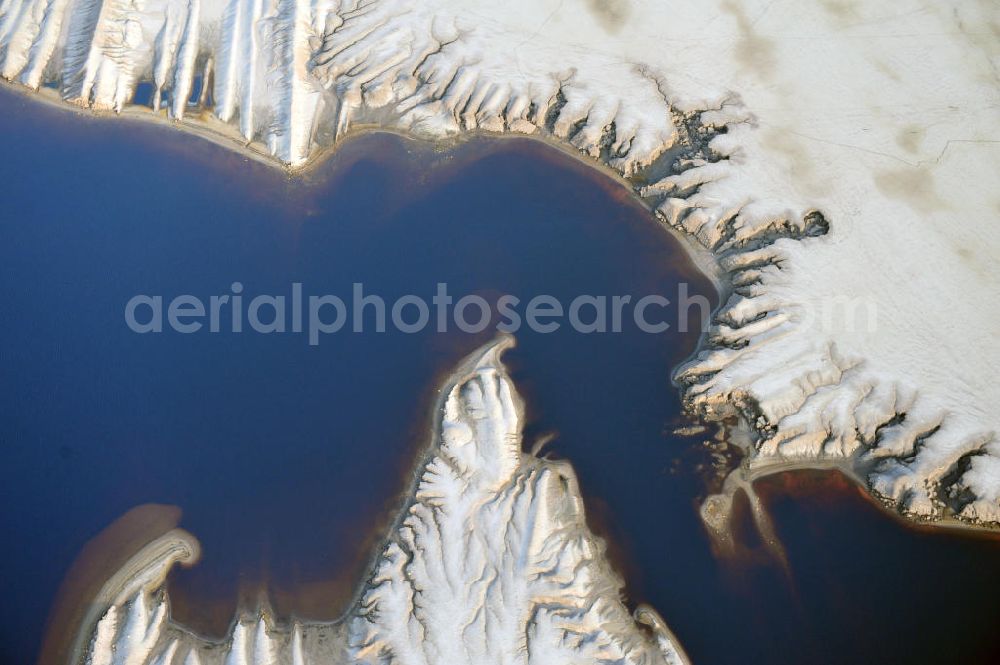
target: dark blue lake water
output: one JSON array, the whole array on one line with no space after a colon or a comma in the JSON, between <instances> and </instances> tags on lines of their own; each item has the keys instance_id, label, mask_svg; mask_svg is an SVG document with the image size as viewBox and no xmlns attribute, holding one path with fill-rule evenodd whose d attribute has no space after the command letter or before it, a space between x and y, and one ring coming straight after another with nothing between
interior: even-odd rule
<instances>
[{"instance_id":1,"label":"dark blue lake water","mask_svg":"<svg viewBox=\"0 0 1000 665\"><path fill-rule=\"evenodd\" d=\"M239 596L264 585L280 612L334 618L348 600L423 444L435 386L457 361L493 335L452 332L333 334L310 347L304 334L200 333L135 334L124 324L124 305L135 294L195 295L206 300L240 281L247 294L287 294L296 281L309 293L350 297L353 282L390 300L412 293L430 299L440 281L455 295L550 294L566 302L578 295L675 294L680 281L715 301L714 293L680 248L616 182L537 142L476 140L445 153L386 134L356 139L311 174L294 179L198 139L161 127L103 121L37 105L4 91L0 96L0 254L3 325L0 329L0 522L5 544L0 554L4 601L0 606L0 656L9 664L34 661L60 580L83 545L122 513L142 503L175 504L185 511L180 524L202 540L203 561L170 579L177 618L210 634L224 631ZM632 600L653 603L673 628L696 663L1000 663L1000 547L992 540L925 535L892 522L848 487L813 477L769 485L767 496L790 557L791 579L767 563L723 564L715 559L696 513L704 482L682 464L699 441L670 434L681 421L670 369L693 351L698 331L643 334L626 318L621 334L539 333L523 330L507 358L530 409L529 439L557 432L546 449L576 466L595 527L608 536Z\"/></svg>"}]
</instances>

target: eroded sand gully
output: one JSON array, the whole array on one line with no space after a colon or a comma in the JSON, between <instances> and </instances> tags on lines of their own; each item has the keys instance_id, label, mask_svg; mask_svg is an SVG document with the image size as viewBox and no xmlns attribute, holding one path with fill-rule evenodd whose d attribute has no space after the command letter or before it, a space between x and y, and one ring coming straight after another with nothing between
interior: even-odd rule
<instances>
[{"instance_id":1,"label":"eroded sand gully","mask_svg":"<svg viewBox=\"0 0 1000 665\"><path fill-rule=\"evenodd\" d=\"M606 662L679 665L689 660L664 622L651 607L640 606L632 616L621 601L621 581L605 559L603 542L589 531L574 473L567 463L541 459L522 451L523 406L499 357L514 341L507 336L475 352L450 378L440 393L432 442L420 466L408 501L378 552L352 606L340 620L330 623L278 622L266 603L238 615L227 638L217 642L201 638L172 621L164 581L174 563L193 564L198 558L198 543L189 533L170 527L177 515L159 526L170 529L145 543L103 584L77 625L53 626L53 630L76 635L68 661L93 665L112 662L177 664L210 663L401 663L520 662L547 665Z\"/></svg>"},{"instance_id":2,"label":"eroded sand gully","mask_svg":"<svg viewBox=\"0 0 1000 665\"><path fill-rule=\"evenodd\" d=\"M981 186L999 172L995 43L969 26L995 26L997 9L988 3L944 3L929 9L909 0L911 11L877 2L856 3L849 12L809 5L778 10L755 0L597 10L551 2L488 3L355 1L310 3L207 0L91 3L56 0L8 0L0 5L0 75L42 97L102 112L167 121L283 167L302 170L355 131L378 128L440 140L477 132L541 136L619 174L663 222L700 249L704 271L718 280L725 298L696 355L675 374L689 408L709 421L740 417L754 432L749 467L836 466L859 478L872 494L906 517L988 526L1000 523L1000 444L996 414L998 358L989 333L1000 321L993 288L1000 282L988 259L1000 252L997 226L975 220L996 219L996 197ZM854 321L857 311L842 312L846 293L862 312L878 312L874 329ZM803 57L802 40L821 45Z\"/></svg>"},{"instance_id":3,"label":"eroded sand gully","mask_svg":"<svg viewBox=\"0 0 1000 665\"><path fill-rule=\"evenodd\" d=\"M181 514L180 509L172 506L149 504L134 508L117 520L87 544L65 576L53 606L46 638L39 655L38 663L66 663L72 660L72 654L81 652L79 626L91 624L97 619L92 612L102 602L107 603L109 599L100 597L103 587L121 571L126 569L134 554L177 527ZM189 563L196 561L196 554Z\"/></svg>"}]
</instances>

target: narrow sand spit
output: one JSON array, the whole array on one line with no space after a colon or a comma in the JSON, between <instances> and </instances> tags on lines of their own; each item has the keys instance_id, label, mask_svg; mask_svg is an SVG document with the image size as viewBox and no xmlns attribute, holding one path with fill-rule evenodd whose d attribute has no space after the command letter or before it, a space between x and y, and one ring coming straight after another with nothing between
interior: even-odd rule
<instances>
[{"instance_id":1,"label":"narrow sand spit","mask_svg":"<svg viewBox=\"0 0 1000 665\"><path fill-rule=\"evenodd\" d=\"M588 530L576 478L568 463L540 459L522 451L523 406L499 357L513 338L501 338L471 355L446 382L437 405L432 442L416 476L409 499L378 552L354 603L340 620L330 623L277 623L266 603L239 616L223 642L206 641L173 622L164 579L175 562L189 564L197 560L197 540L176 528L142 546L102 587L79 626L62 626L66 634L78 630L71 662L95 665L108 662L149 663L345 664L522 662L539 665L602 663L683 665L689 661L665 623L651 607L640 606L632 616L621 601L622 582L606 561L603 542Z\"/></svg>"},{"instance_id":2,"label":"narrow sand spit","mask_svg":"<svg viewBox=\"0 0 1000 665\"><path fill-rule=\"evenodd\" d=\"M696 356L675 374L689 408L710 420L737 415L754 430L750 464L832 462L859 475L874 494L902 513L925 520L952 517L978 526L1000 522L999 357L991 335L1000 325L997 301L1000 203L993 183L1000 181L999 6L990 2L822 2L813 4L734 0L689 3L517 1L507 3L367 0L325 1L153 0L139 9L124 0L97 3L28 0L0 5L0 76L82 107L129 115L138 85L152 86L154 116L292 168L303 168L356 129L376 127L440 140L473 131L544 135L621 174L667 224L705 248L726 297Z\"/></svg>"}]
</instances>

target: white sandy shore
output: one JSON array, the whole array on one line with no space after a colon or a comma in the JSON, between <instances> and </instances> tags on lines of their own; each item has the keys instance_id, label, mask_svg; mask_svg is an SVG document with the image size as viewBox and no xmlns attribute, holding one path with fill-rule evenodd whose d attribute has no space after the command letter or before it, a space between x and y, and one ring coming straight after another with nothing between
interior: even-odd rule
<instances>
[{"instance_id":1,"label":"white sandy shore","mask_svg":"<svg viewBox=\"0 0 1000 665\"><path fill-rule=\"evenodd\" d=\"M226 640L206 641L172 621L164 579L174 563L196 561L199 546L189 534L175 529L142 548L104 585L82 627L72 661L87 665L118 663L174 665L240 664L420 665L468 663L686 665L689 661L674 636L654 609L641 605L632 616L621 601L622 583L605 558L604 544L587 527L580 494L573 471L566 463L540 459L522 451L523 406L499 358L512 341L507 337L476 351L445 383L437 408L432 442L404 508L388 534L355 601L340 621L328 623L277 622L267 607L253 609L236 619Z\"/></svg>"},{"instance_id":2,"label":"white sandy shore","mask_svg":"<svg viewBox=\"0 0 1000 665\"><path fill-rule=\"evenodd\" d=\"M696 357L676 374L689 405L709 419L738 414L757 430L752 464L829 462L864 472L869 489L907 514L929 519L950 516L979 524L1000 522L999 355L991 338L1000 325L995 257L1000 253L1000 85L1000 7L988 0L932 3L827 0L817 3L754 0L562 2L557 0L453 1L152 0L138 9L125 1L3 0L0 4L0 74L30 87L58 78L63 99L100 109L126 110L138 80L154 81L172 115L210 126L214 136L237 135L288 165L302 166L359 127L378 126L438 139L474 131L547 135L629 177L655 165L656 180L640 191L663 219L707 248L731 289ZM202 120L185 104L197 75L211 79L212 121ZM670 149L673 165L656 161Z\"/></svg>"}]
</instances>

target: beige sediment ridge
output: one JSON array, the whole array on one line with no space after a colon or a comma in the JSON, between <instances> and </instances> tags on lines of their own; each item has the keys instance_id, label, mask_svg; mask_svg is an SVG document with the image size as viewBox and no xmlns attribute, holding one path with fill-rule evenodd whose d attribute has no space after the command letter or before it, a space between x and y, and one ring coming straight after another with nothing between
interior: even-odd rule
<instances>
[{"instance_id":1,"label":"beige sediment ridge","mask_svg":"<svg viewBox=\"0 0 1000 665\"><path fill-rule=\"evenodd\" d=\"M79 624L52 628L77 636L68 662L84 665L103 665L114 655L116 662L203 665L234 662L255 665L329 663L352 665L494 662L516 658L530 665L549 665L616 662L622 665L688 665L687 657L661 617L649 606L640 606L632 615L621 600L622 582L606 560L604 543L589 531L576 478L568 463L541 459L522 451L523 406L499 357L514 341L506 336L471 354L445 382L435 408L434 434L409 491L409 498L375 555L369 573L344 617L332 622L278 621L267 605L243 610L235 619L228 636L220 641L206 640L173 620L164 580L174 563L190 564L197 560L197 540L177 528L143 545L102 585Z\"/></svg>"},{"instance_id":2,"label":"beige sediment ridge","mask_svg":"<svg viewBox=\"0 0 1000 665\"><path fill-rule=\"evenodd\" d=\"M637 192L663 224L678 232L724 299L696 354L674 375L690 411L709 421L740 418L752 432L745 447L750 474L789 468L839 467L907 519L988 527L1000 523L999 359L991 333L1000 323L995 292L1000 282L996 197L984 184L1000 179L995 40L983 40L968 27L997 25L990 3L854 2L849 20L825 6L802 3L773 12L767 2L712 0L683 7L661 3L608 17L555 2L476 3L362 1L299 7L194 0L140 11L115 1L93 7L70 3L46 12L23 12L6 24L0 75L39 90L38 94L166 123L167 116L128 107L137 82L151 80L181 102L170 111L182 127L261 162L306 169L348 137L375 127L446 142L475 133L531 135L608 171L635 193L634 178L656 164L664 168ZM879 318L875 331L809 318L847 294L875 307ZM186 107L195 69L212 82L213 109ZM255 38L265 26L283 37L284 50ZM62 83L61 94L39 86L43 77ZM152 48L155 34L176 48ZM657 162L678 147L674 164Z\"/></svg>"},{"instance_id":3,"label":"beige sediment ridge","mask_svg":"<svg viewBox=\"0 0 1000 665\"><path fill-rule=\"evenodd\" d=\"M476 129L460 134L437 138L422 137L401 129L373 124L354 124L334 144L317 151L302 163L293 165L277 159L267 151L267 147L258 141L247 142L232 125L219 121L209 109L203 109L196 115L188 115L180 119L170 117L166 109L156 111L144 105L129 105L119 111L93 108L77 104L67 104L53 88L31 89L0 79L0 87L31 101L41 102L52 108L98 120L147 123L177 131L202 139L292 177L308 176L343 149L347 143L375 133L391 134L412 142L428 145L439 151L451 151L474 139L534 141L594 170L624 188L636 202L648 211L654 221L658 221L652 203L640 195L641 187L604 163L580 152L557 137L543 131L530 134L499 133ZM662 226L677 239L693 263L712 282L721 297L731 289L727 275L721 272L713 256L690 236L666 225Z\"/></svg>"},{"instance_id":4,"label":"beige sediment ridge","mask_svg":"<svg viewBox=\"0 0 1000 665\"><path fill-rule=\"evenodd\" d=\"M929 10L910 0L892 11L874 1L855 4L851 21L823 6L795 6L778 13L752 0L712 0L689 7L651 5L607 15L547 2L484 3L371 1L304 5L195 0L185 3L57 3L40 12L42 0L28 0L25 10L5 17L0 76L35 90L40 98L176 125L260 162L303 173L352 136L375 129L431 139L446 147L471 134L518 135L542 140L617 178L682 239L697 265L715 282L723 301L695 356L674 375L690 408L709 421L740 416L756 431L750 464L787 460L865 469L865 486L905 515L924 520L951 517L983 526L1000 522L1000 443L995 405L1000 359L986 334L1000 319L990 295L1000 278L990 257L1000 253L1000 234L971 220L995 218L995 203L980 185L1000 170L999 146L988 42L963 37L969 25L991 25L988 9L949 1ZM879 313L876 331L848 325L852 315L834 316L831 324L813 314L836 306L845 293ZM152 83L163 111L137 110L130 103L139 82ZM187 104L197 76L205 83L198 106ZM825 46L802 53L801 34ZM928 340L944 340L928 356Z\"/></svg>"}]
</instances>

